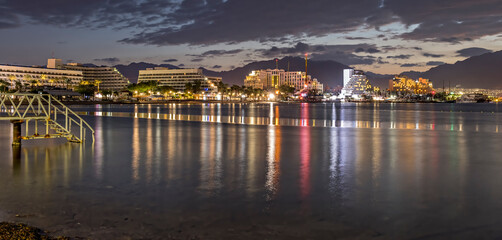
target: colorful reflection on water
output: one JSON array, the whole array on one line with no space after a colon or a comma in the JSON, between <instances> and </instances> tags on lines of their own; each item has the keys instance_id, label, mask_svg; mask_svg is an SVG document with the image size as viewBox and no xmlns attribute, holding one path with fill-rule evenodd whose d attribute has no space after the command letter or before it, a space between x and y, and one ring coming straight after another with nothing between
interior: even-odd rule
<instances>
[{"instance_id":1,"label":"colorful reflection on water","mask_svg":"<svg viewBox=\"0 0 502 240\"><path fill-rule=\"evenodd\" d=\"M215 238L234 237L233 232L266 238L273 236L284 239L299 237L323 238L337 236L368 238L377 232L385 238L417 238L437 236L468 238L486 234L497 237L502 210L499 200L502 196L502 155L499 112L449 112L424 109L404 110L399 106L348 107L332 104L307 104L285 105L268 103L259 105L243 105L207 104L190 107L180 105L148 106L131 105L123 111L114 111L107 106L98 106L85 117L96 130L96 145L71 144L55 140L27 142L19 149L10 148L11 135L9 123L0 122L0 151L4 154L0 161L0 220L16 220L15 215L27 216L22 220L57 232L65 232L72 236L103 238L160 238L178 233L205 232Z\"/></svg>"},{"instance_id":2,"label":"colorful reflection on water","mask_svg":"<svg viewBox=\"0 0 502 240\"><path fill-rule=\"evenodd\" d=\"M214 103L197 105L171 104L143 107L133 106L134 111L126 111L122 108L105 110L101 106L92 111L80 111L79 114L94 116L119 117L167 120L202 122L248 125L302 126L307 127L369 128L400 129L418 130L483 131L499 133L501 126L498 122L499 118L498 105L493 109L494 104L480 104L481 111L472 113L472 105L464 105L458 104L457 111L445 111L445 104L427 104L432 106L439 105L438 109L431 107L424 109L414 107L413 110L393 107L397 104L371 104L371 109L366 106L362 107L358 104L348 108L339 103L315 104L303 103L293 107L280 104L228 104ZM282 117L278 108L287 108L286 116ZM193 106L196 110L191 113L185 109ZM472 121L479 121L473 125ZM488 120L489 124L484 123Z\"/></svg>"}]
</instances>

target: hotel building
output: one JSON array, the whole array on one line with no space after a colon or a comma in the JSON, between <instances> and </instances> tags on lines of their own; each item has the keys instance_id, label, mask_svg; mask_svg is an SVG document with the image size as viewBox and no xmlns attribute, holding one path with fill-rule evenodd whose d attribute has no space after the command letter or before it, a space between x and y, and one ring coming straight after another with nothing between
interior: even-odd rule
<instances>
[{"instance_id":1,"label":"hotel building","mask_svg":"<svg viewBox=\"0 0 502 240\"><path fill-rule=\"evenodd\" d=\"M217 83L222 81L222 78L218 77L212 77L204 76L201 69L171 69L163 67L158 67L154 68L148 68L145 70L139 70L138 83L152 81L157 81L160 86L169 86L180 92L184 91L187 83L195 83L196 81L200 81L202 90L206 92L217 92Z\"/></svg>"},{"instance_id":2,"label":"hotel building","mask_svg":"<svg viewBox=\"0 0 502 240\"><path fill-rule=\"evenodd\" d=\"M65 87L77 85L81 81L83 80L83 76L82 71L66 70L45 68L41 67L26 67L22 66L0 65L0 79L10 84L10 88L13 89L16 87L16 83L20 84L25 87L34 85L43 86Z\"/></svg>"},{"instance_id":3,"label":"hotel building","mask_svg":"<svg viewBox=\"0 0 502 240\"><path fill-rule=\"evenodd\" d=\"M344 86L342 89L340 96L342 97L346 97L350 96L357 97L367 94L371 92L373 88L363 71L344 69Z\"/></svg>"},{"instance_id":4,"label":"hotel building","mask_svg":"<svg viewBox=\"0 0 502 240\"><path fill-rule=\"evenodd\" d=\"M317 81L317 79L312 79L310 75L306 76L306 72L289 72L282 69L269 69L265 70L260 70L252 71L244 80L244 86L256 88L261 89L275 89L282 85L287 85L293 87L298 91L305 89L309 89L316 90L321 93L323 92L323 84ZM307 81L304 80L307 78Z\"/></svg>"},{"instance_id":5,"label":"hotel building","mask_svg":"<svg viewBox=\"0 0 502 240\"><path fill-rule=\"evenodd\" d=\"M414 80L405 76L396 76L391 80L389 80L389 91L394 92L406 94L426 94L434 92L432 81L431 83L428 79L420 78L418 80Z\"/></svg>"},{"instance_id":6,"label":"hotel building","mask_svg":"<svg viewBox=\"0 0 502 240\"><path fill-rule=\"evenodd\" d=\"M128 79L121 74L116 68L112 67L87 67L77 63L71 63L61 66L61 67L67 70L72 70L81 71L83 74L83 81L93 82L97 80L101 82L99 85L100 90L104 90L119 91L125 89L129 84Z\"/></svg>"},{"instance_id":7,"label":"hotel building","mask_svg":"<svg viewBox=\"0 0 502 240\"><path fill-rule=\"evenodd\" d=\"M63 64L61 59L48 59L47 68L52 69L70 70L82 72L83 77L83 81L88 81L86 82L92 83L96 81L100 81L99 86L99 90L104 90L119 91L125 89L129 84L128 79L121 74L116 68L103 66L99 67L84 66L78 63L73 63Z\"/></svg>"}]
</instances>

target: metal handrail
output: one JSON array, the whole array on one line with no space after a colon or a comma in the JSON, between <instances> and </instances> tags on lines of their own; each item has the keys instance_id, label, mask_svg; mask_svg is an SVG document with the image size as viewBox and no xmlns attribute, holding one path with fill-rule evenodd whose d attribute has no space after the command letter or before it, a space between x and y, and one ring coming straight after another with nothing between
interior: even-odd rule
<instances>
[{"instance_id":1,"label":"metal handrail","mask_svg":"<svg viewBox=\"0 0 502 240\"><path fill-rule=\"evenodd\" d=\"M86 129L91 130L92 141L94 144L95 139L94 135L95 131L87 122L72 110L61 102L49 94L12 93L0 93L0 110L4 107L9 116L2 118L8 120L46 120L47 130L48 134L48 125L50 121L81 142L85 140ZM80 131L79 140L71 131L72 123L73 123L80 127ZM65 125L64 127L56 121L58 113L65 116ZM12 113L9 113L9 109L6 104L6 99L10 100L8 102L12 105L11 109ZM20 108L26 100L28 104L25 110ZM19 103L13 102L14 97L20 97ZM27 116L27 115L29 111L33 115ZM54 113L54 118L51 119L51 114ZM0 120L2 120L1 115Z\"/></svg>"},{"instance_id":2,"label":"metal handrail","mask_svg":"<svg viewBox=\"0 0 502 240\"><path fill-rule=\"evenodd\" d=\"M67 109L68 111L80 120L84 121L83 122L93 134L93 136L95 132L93 128L82 118L72 110L68 107L55 98L51 95L49 95L52 99L53 100L54 100L62 106L64 106L65 110Z\"/></svg>"}]
</instances>

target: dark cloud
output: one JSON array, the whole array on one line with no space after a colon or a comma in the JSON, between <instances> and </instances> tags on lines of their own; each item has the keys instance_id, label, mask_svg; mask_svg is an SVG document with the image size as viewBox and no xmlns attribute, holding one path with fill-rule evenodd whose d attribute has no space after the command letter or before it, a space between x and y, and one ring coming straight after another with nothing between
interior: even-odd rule
<instances>
[{"instance_id":1,"label":"dark cloud","mask_svg":"<svg viewBox=\"0 0 502 240\"><path fill-rule=\"evenodd\" d=\"M309 52L310 51L323 51L325 50L325 46L321 45L310 46L307 44L300 42L293 47L289 47L279 48L274 46L267 50L260 50L263 56L268 57L272 57L276 56L276 57L284 55L291 55L304 54Z\"/></svg>"},{"instance_id":2,"label":"dark cloud","mask_svg":"<svg viewBox=\"0 0 502 240\"><path fill-rule=\"evenodd\" d=\"M327 0L319 0L314 2L305 0L279 1L272 2L264 0L250 1L240 1L231 0L207 3L203 6L199 4L188 8L181 7L174 15L187 19L181 23L191 22L179 28L169 27L144 32L124 40L125 42L161 45L185 43L198 44L209 44L223 42L240 42L252 40L265 41L281 39L286 36L299 37L308 36L312 37L321 36L331 33L343 33L352 31L362 27L379 27L392 22L401 22L408 26L416 26L400 36L405 39L436 41L455 43L476 39L483 36L497 34L502 32L502 5L499 0L446 0L439 3L435 0L385 0L382 6L380 1L359 0L355 1L334 2ZM272 16L258 19L254 16L257 12L264 16ZM290 18L298 15L302 18ZM206 38L194 38L200 35ZM340 5L344 7L334 7Z\"/></svg>"},{"instance_id":3,"label":"dark cloud","mask_svg":"<svg viewBox=\"0 0 502 240\"><path fill-rule=\"evenodd\" d=\"M430 61L425 64L428 66L437 66L445 64L444 62L438 61Z\"/></svg>"},{"instance_id":4,"label":"dark cloud","mask_svg":"<svg viewBox=\"0 0 502 240\"><path fill-rule=\"evenodd\" d=\"M446 42L452 44L459 44L463 42L469 41L473 41L472 40L471 38L467 38L449 37L443 37L441 38L432 39L428 39L425 41L429 41Z\"/></svg>"},{"instance_id":5,"label":"dark cloud","mask_svg":"<svg viewBox=\"0 0 502 240\"><path fill-rule=\"evenodd\" d=\"M165 63L177 62L179 60L175 59L166 59L168 60L163 60L164 64Z\"/></svg>"},{"instance_id":6,"label":"dark cloud","mask_svg":"<svg viewBox=\"0 0 502 240\"><path fill-rule=\"evenodd\" d=\"M395 21L389 11L379 8L378 2L371 0L362 0L341 2L337 4L330 0L319 0L315 1L301 0L280 0L274 1L262 0L246 1L230 0L226 1L220 0L201 1L197 0L185 0L175 11L167 16L161 27L148 29L131 37L122 40L121 42L141 44L162 45L181 44L185 43L206 45L225 42L230 43L253 41L269 42L267 41L283 42L295 38L323 36L332 33L346 33L357 29L362 26L369 28L375 27ZM258 15L267 17L256 17Z\"/></svg>"},{"instance_id":7,"label":"dark cloud","mask_svg":"<svg viewBox=\"0 0 502 240\"><path fill-rule=\"evenodd\" d=\"M399 17L401 22L408 26L416 24L419 26L409 32L401 35L404 39L426 40L443 42L458 43L464 41L470 41L484 36L497 34L502 32L502 5L500 0L479 0L475 1L469 0L443 0L439 2L435 0L423 0L419 1L411 0L385 0L385 8L390 10Z\"/></svg>"},{"instance_id":8,"label":"dark cloud","mask_svg":"<svg viewBox=\"0 0 502 240\"><path fill-rule=\"evenodd\" d=\"M445 56L446 55L439 54L423 53L422 55L426 57L435 58L440 58Z\"/></svg>"},{"instance_id":9,"label":"dark cloud","mask_svg":"<svg viewBox=\"0 0 502 240\"><path fill-rule=\"evenodd\" d=\"M371 65L377 61L375 57L369 56L361 56L357 54L365 54L365 53L378 51L374 45L366 44L342 45L310 45L303 43L298 43L293 47L288 47L280 48L275 46L268 49L257 50L258 55L269 58L273 57L278 58L286 56L293 56L302 55L308 52L312 59L317 60L333 60L348 65Z\"/></svg>"},{"instance_id":10,"label":"dark cloud","mask_svg":"<svg viewBox=\"0 0 502 240\"><path fill-rule=\"evenodd\" d=\"M420 50L418 51L424 50L420 47L414 47L411 49Z\"/></svg>"},{"instance_id":11,"label":"dark cloud","mask_svg":"<svg viewBox=\"0 0 502 240\"><path fill-rule=\"evenodd\" d=\"M190 61L192 62L200 62L204 60L203 58L195 58Z\"/></svg>"},{"instance_id":12,"label":"dark cloud","mask_svg":"<svg viewBox=\"0 0 502 240\"><path fill-rule=\"evenodd\" d=\"M354 51L357 53L377 53L381 52L381 51L375 48L368 48L366 49L362 48L358 48Z\"/></svg>"},{"instance_id":13,"label":"dark cloud","mask_svg":"<svg viewBox=\"0 0 502 240\"><path fill-rule=\"evenodd\" d=\"M403 54L401 55L391 56L387 56L387 58L392 59L408 59L412 57L414 55L407 55Z\"/></svg>"},{"instance_id":14,"label":"dark cloud","mask_svg":"<svg viewBox=\"0 0 502 240\"><path fill-rule=\"evenodd\" d=\"M220 65L215 65L211 68L215 69L219 69L223 67Z\"/></svg>"},{"instance_id":15,"label":"dark cloud","mask_svg":"<svg viewBox=\"0 0 502 240\"><path fill-rule=\"evenodd\" d=\"M408 32L397 35L405 39L456 43L475 40L488 35L496 35L502 33L502 5L500 0L444 0L439 2L435 0L356 0L348 1L318 0L314 1L304 0L258 0L250 1L228 0L90 0L83 1L68 0L0 0L0 29L17 27L24 24L46 24L65 27L72 27L130 29L134 34L120 41L126 43L156 45L175 45L179 44L200 45L209 45L219 43L236 43L250 41L287 43L310 37L318 37L333 33L347 33L362 29L377 29L390 23L400 22L409 27ZM363 37L346 37L352 40L368 40Z\"/></svg>"},{"instance_id":16,"label":"dark cloud","mask_svg":"<svg viewBox=\"0 0 502 240\"><path fill-rule=\"evenodd\" d=\"M381 46L380 49L382 49L383 52L387 52L399 50L407 50L407 48L399 45L384 45L386 46Z\"/></svg>"},{"instance_id":17,"label":"dark cloud","mask_svg":"<svg viewBox=\"0 0 502 240\"><path fill-rule=\"evenodd\" d=\"M459 50L455 53L459 54L456 56L465 57L469 57L478 56L486 53L490 53L493 51L483 48L474 47L470 48L466 48L461 50Z\"/></svg>"},{"instance_id":18,"label":"dark cloud","mask_svg":"<svg viewBox=\"0 0 502 240\"><path fill-rule=\"evenodd\" d=\"M350 40L368 40L371 38L363 37L345 37L345 39Z\"/></svg>"},{"instance_id":19,"label":"dark cloud","mask_svg":"<svg viewBox=\"0 0 502 240\"><path fill-rule=\"evenodd\" d=\"M184 64L179 64L178 67L184 67L186 65Z\"/></svg>"},{"instance_id":20,"label":"dark cloud","mask_svg":"<svg viewBox=\"0 0 502 240\"><path fill-rule=\"evenodd\" d=\"M408 63L400 65L402 67L416 67L421 66L419 64Z\"/></svg>"},{"instance_id":21,"label":"dark cloud","mask_svg":"<svg viewBox=\"0 0 502 240\"><path fill-rule=\"evenodd\" d=\"M141 27L152 27L164 20L166 15L172 13L177 5L169 0L107 0L109 1L95 0L78 1L54 0L41 1L35 0L0 0L0 12L5 11L15 18L23 18L28 19L28 23L37 23L70 27L107 28L113 27L118 29L122 28Z\"/></svg>"},{"instance_id":22,"label":"dark cloud","mask_svg":"<svg viewBox=\"0 0 502 240\"><path fill-rule=\"evenodd\" d=\"M17 15L11 13L11 11L7 8L3 7L3 2L0 0L0 29L14 28L20 26L20 21Z\"/></svg>"},{"instance_id":23,"label":"dark cloud","mask_svg":"<svg viewBox=\"0 0 502 240\"><path fill-rule=\"evenodd\" d=\"M235 49L233 50L213 50L207 51L201 54L197 55L187 55L201 58L206 57L217 57L227 55L234 55L243 51L242 49Z\"/></svg>"},{"instance_id":24,"label":"dark cloud","mask_svg":"<svg viewBox=\"0 0 502 240\"><path fill-rule=\"evenodd\" d=\"M121 59L114 57L110 57L108 58L94 59L94 61L107 63L108 64L115 64L121 61L119 60Z\"/></svg>"},{"instance_id":25,"label":"dark cloud","mask_svg":"<svg viewBox=\"0 0 502 240\"><path fill-rule=\"evenodd\" d=\"M389 62L388 61L384 61L382 57L378 57L376 63L379 64L388 64Z\"/></svg>"}]
</instances>

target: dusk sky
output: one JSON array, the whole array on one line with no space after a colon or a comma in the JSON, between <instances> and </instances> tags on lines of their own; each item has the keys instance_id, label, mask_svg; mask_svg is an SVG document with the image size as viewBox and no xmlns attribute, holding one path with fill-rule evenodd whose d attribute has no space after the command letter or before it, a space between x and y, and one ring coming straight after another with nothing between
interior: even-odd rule
<instances>
[{"instance_id":1,"label":"dusk sky","mask_svg":"<svg viewBox=\"0 0 502 240\"><path fill-rule=\"evenodd\" d=\"M0 0L0 64L43 65L53 55L67 62L93 63L99 65L112 65L143 61L160 64L165 63L187 67L204 67L219 71L241 66L252 61L265 60L287 56L301 56L307 52L313 60L334 60L363 70L389 74L412 70L422 71L443 63L451 63L488 52L502 50L502 0L360 0L195 0L126 0Z\"/></svg>"}]
</instances>

